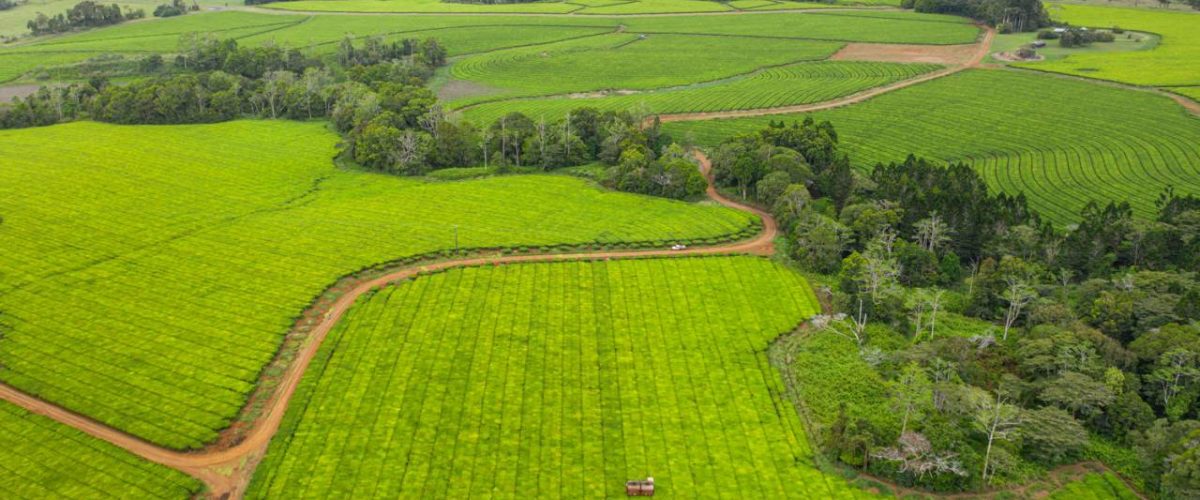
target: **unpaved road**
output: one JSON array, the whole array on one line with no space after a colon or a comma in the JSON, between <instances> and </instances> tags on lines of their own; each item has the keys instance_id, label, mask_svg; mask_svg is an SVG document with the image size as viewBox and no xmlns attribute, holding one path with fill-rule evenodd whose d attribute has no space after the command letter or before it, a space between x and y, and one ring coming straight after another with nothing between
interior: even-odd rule
<instances>
[{"instance_id":1,"label":"unpaved road","mask_svg":"<svg viewBox=\"0 0 1200 500\"><path fill-rule=\"evenodd\" d=\"M975 49L972 55L961 64L896 83L870 89L838 99L810 104L769 108L690 113L664 114L658 115L659 119L664 122L698 121L715 119L762 116L781 114L802 113L830 109L863 102L876 96L943 77L971 68L979 66L988 53L996 31L990 27L983 26L984 32L983 39L974 45Z\"/></svg>"},{"instance_id":2,"label":"unpaved road","mask_svg":"<svg viewBox=\"0 0 1200 500\"><path fill-rule=\"evenodd\" d=\"M272 437L276 434L289 403L305 372L327 334L342 318L359 296L375 288L412 277L422 272L474 265L656 256L667 257L738 253L769 255L774 253L773 241L779 232L775 221L767 212L724 198L715 188L712 181L710 160L701 153L695 154L708 181L707 196L725 206L755 214L762 220L763 230L752 239L715 246L690 248L678 251L670 249L584 252L565 254L505 255L473 257L402 268L376 278L361 282L339 297L323 315L320 322L313 328L261 413L239 443L230 447L206 449L198 452L181 452L164 448L89 418L24 393L6 384L0 384L0 398L30 411L50 418L117 446L143 458L184 472L204 482L211 498L241 498L253 474L254 469L265 453Z\"/></svg>"}]
</instances>

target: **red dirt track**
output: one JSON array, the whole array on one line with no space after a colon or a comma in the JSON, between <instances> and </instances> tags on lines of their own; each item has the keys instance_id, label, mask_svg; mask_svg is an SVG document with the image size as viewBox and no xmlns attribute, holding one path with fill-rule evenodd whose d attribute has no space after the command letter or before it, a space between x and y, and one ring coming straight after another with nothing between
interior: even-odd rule
<instances>
[{"instance_id":1,"label":"red dirt track","mask_svg":"<svg viewBox=\"0 0 1200 500\"><path fill-rule=\"evenodd\" d=\"M655 256L666 257L723 254L743 254L770 255L774 253L773 241L778 232L775 220L767 212L724 198L714 187L711 177L711 162L701 153L695 153L709 182L706 195L722 205L755 214L762 220L763 230L752 239L721 245L674 250L670 249L586 252L563 254L506 255L484 256L451 260L398 269L387 274L359 283L336 300L309 334L292 364L288 365L279 384L269 398L264 410L253 422L241 441L230 447L216 447L195 452L181 452L162 447L51 403L26 394L11 386L0 383L0 398L34 413L45 416L117 446L143 458L184 472L204 482L211 498L241 498L252 477L255 467L262 458L272 438L278 430L289 403L307 368L327 334L340 320L359 297L375 288L416 276L423 272L475 265L582 260Z\"/></svg>"}]
</instances>

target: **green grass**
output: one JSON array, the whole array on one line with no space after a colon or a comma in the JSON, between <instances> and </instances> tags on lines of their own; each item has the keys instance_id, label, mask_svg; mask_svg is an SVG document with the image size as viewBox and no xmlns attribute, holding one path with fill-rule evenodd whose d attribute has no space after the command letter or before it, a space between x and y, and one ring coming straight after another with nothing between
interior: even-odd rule
<instances>
[{"instance_id":1,"label":"green grass","mask_svg":"<svg viewBox=\"0 0 1200 500\"><path fill-rule=\"evenodd\" d=\"M41 416L33 414L6 402L0 402L0 495L5 498L118 499L146 498L167 499L191 499L203 488L199 482L175 470L145 461L114 446Z\"/></svg>"},{"instance_id":2,"label":"green grass","mask_svg":"<svg viewBox=\"0 0 1200 500\"><path fill-rule=\"evenodd\" d=\"M837 128L842 145L858 168L866 170L878 162L900 161L909 153L949 161L968 161L976 167L993 188L1011 193L1024 192L1033 207L1051 220L1063 224L1074 222L1087 200L1129 200L1140 217L1154 214L1154 200L1168 183L1182 193L1200 193L1200 151L1195 146L1200 140L1200 122L1167 97L1072 79L1014 71L972 70L879 96L861 104L812 114L815 118L830 120ZM701 144L714 144L733 134L757 130L772 120L797 120L803 117L782 115L745 119L667 124L666 131L679 138L691 133Z\"/></svg>"},{"instance_id":3,"label":"green grass","mask_svg":"<svg viewBox=\"0 0 1200 500\"><path fill-rule=\"evenodd\" d=\"M563 14L567 13L604 15L625 14L714 12L734 10L729 6L715 1L701 0L585 0L551 1L489 5L428 0L304 0L293 2L269 4L268 8L284 10L327 12L333 11L352 12L441 13L542 13Z\"/></svg>"},{"instance_id":4,"label":"green grass","mask_svg":"<svg viewBox=\"0 0 1200 500\"><path fill-rule=\"evenodd\" d=\"M1200 85L1195 87L1180 87L1168 89L1171 91L1191 98L1196 101L1200 102Z\"/></svg>"},{"instance_id":5,"label":"green grass","mask_svg":"<svg viewBox=\"0 0 1200 500\"><path fill-rule=\"evenodd\" d=\"M672 89L590 98L556 98L509 100L490 102L469 108L464 113L465 117L478 123L490 123L507 112L520 111L532 117L544 116L548 119L555 119L578 107L592 107L603 110L620 110L639 109L654 113L676 113L767 108L827 101L879 86L910 78L938 69L939 65L841 61L822 61L795 64L761 70L748 75Z\"/></svg>"},{"instance_id":6,"label":"green grass","mask_svg":"<svg viewBox=\"0 0 1200 500\"><path fill-rule=\"evenodd\" d=\"M247 45L270 43L312 50L316 54L331 53L348 32L361 36L438 37L454 56L567 40L616 30L623 24L628 32L704 35L732 35L822 42L863 41L910 43L967 43L973 41L979 30L961 20L949 21L943 16L903 13L865 12L848 16L831 13L782 13L767 15L638 17L572 16L469 16L275 15L228 11L195 13L180 17L122 24L113 27L27 41L0 48L0 82L13 81L37 68L75 63L102 53L121 53L136 58L148 53L172 53L178 51L180 35L199 32L234 38ZM765 66L815 57L810 45L774 40L763 42L781 52L764 54L755 39L736 38L700 40L691 38L695 45L718 49L717 53L743 53L743 59L730 64L726 59L698 62L695 51L682 46L682 54L693 54L684 70L699 69L728 76L732 67L747 71ZM612 60L618 67L653 68L674 71L684 56L668 51L658 54L644 47L622 52L630 57ZM721 5L699 0L676 0L693 3ZM656 42L647 45L661 49L667 44ZM617 35L600 39L615 41ZM290 5L302 2L280 2Z\"/></svg>"},{"instance_id":7,"label":"green grass","mask_svg":"<svg viewBox=\"0 0 1200 500\"><path fill-rule=\"evenodd\" d=\"M1134 500L1141 498L1111 472L1085 474L1081 479L1069 483L1050 493L1046 498L1053 500Z\"/></svg>"},{"instance_id":8,"label":"green grass","mask_svg":"<svg viewBox=\"0 0 1200 500\"><path fill-rule=\"evenodd\" d=\"M1063 60L1077 55L1098 54L1107 54L1123 52L1153 50L1158 44L1160 39L1158 35L1147 33L1128 31L1124 34L1117 36L1114 42L1108 43L1095 43L1082 47L1062 48L1057 40L1046 40L1047 45L1042 48L1036 49L1038 55L1044 59L1040 61L1015 63L1028 68L1039 69L1039 63ZM1012 52L1024 45L1032 43L1036 40L1037 34L1032 32L997 35L994 40L987 60L992 63L1015 64L995 59L992 55L1003 52Z\"/></svg>"},{"instance_id":9,"label":"green grass","mask_svg":"<svg viewBox=\"0 0 1200 500\"><path fill-rule=\"evenodd\" d=\"M690 84L726 78L753 71L761 67L805 60L823 59L841 47L839 43L778 39L762 39L683 35L639 35L625 32L544 45L499 51L466 58L451 66L451 75L455 78L502 89L499 95L508 96L546 95L614 89L641 90Z\"/></svg>"},{"instance_id":10,"label":"green grass","mask_svg":"<svg viewBox=\"0 0 1200 500\"><path fill-rule=\"evenodd\" d=\"M179 126L113 126L86 122L0 132L0 156L6 159L0 174L0 248L0 309L11 328L0 342L0 379L53 402L159 444L177 448L194 447L211 440L229 422L298 314L323 290L343 275L394 259L453 248L455 225L462 248L639 242L666 247L668 240L713 241L753 231L754 217L734 210L604 191L584 181L566 176L510 176L460 182L433 182L336 169L331 162L337 137L318 123L245 121L213 125Z\"/></svg>"},{"instance_id":11,"label":"green grass","mask_svg":"<svg viewBox=\"0 0 1200 500\"><path fill-rule=\"evenodd\" d=\"M391 38L438 38L453 56L555 41L596 34L616 30L617 22L611 19L582 19L578 18L425 16L420 17L267 15L243 12L192 13L179 17L129 24L26 42L0 49L0 60L14 61L0 67L0 81L11 80L36 68L77 62L103 53L122 53L134 58L149 53L172 53L179 50L181 34L208 33L220 38L234 38L249 46L270 43L310 50L317 55L332 53L348 32L358 37L381 35Z\"/></svg>"},{"instance_id":12,"label":"green grass","mask_svg":"<svg viewBox=\"0 0 1200 500\"><path fill-rule=\"evenodd\" d=\"M801 401L814 428L809 431L818 436L833 423L844 403L849 421L866 420L881 429L899 428L899 422L895 415L888 407L888 396L885 382L879 374L863 360L854 342L828 332L812 332L802 338L796 337L788 339L792 373L794 377L794 395Z\"/></svg>"},{"instance_id":13,"label":"green grass","mask_svg":"<svg viewBox=\"0 0 1200 500\"><path fill-rule=\"evenodd\" d=\"M594 498L623 496L624 480L654 476L659 496L694 498L735 492L738 497L852 498L866 495L817 471L798 416L782 398L779 374L767 363L765 351L770 341L816 311L816 297L801 277L762 258L726 257L552 263L459 269L420 277L363 297L327 339L303 381L247 496L251 498L317 497L524 498Z\"/></svg>"},{"instance_id":14,"label":"green grass","mask_svg":"<svg viewBox=\"0 0 1200 500\"><path fill-rule=\"evenodd\" d=\"M1200 13L1063 4L1050 6L1049 11L1053 18L1079 26L1102 27L1118 26L1122 28L1158 34L1163 38L1154 50L1118 53L1081 53L1058 61L1028 64L1032 68L1140 85L1161 86L1200 85L1200 29Z\"/></svg>"}]
</instances>

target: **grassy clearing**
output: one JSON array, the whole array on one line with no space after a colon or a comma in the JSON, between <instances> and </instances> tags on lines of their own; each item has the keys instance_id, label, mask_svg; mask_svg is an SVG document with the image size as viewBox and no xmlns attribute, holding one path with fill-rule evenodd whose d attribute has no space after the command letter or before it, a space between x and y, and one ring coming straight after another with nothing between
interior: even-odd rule
<instances>
[{"instance_id":1,"label":"grassy clearing","mask_svg":"<svg viewBox=\"0 0 1200 500\"><path fill-rule=\"evenodd\" d=\"M820 102L834 99L875 87L914 77L938 69L939 65L838 61L822 61L789 65L762 70L746 76L666 90L590 98L553 98L491 102L470 108L464 114L468 119L481 123L489 123L508 112L520 111L532 117L560 118L573 109L586 106L604 110L640 109L655 114L716 111L735 109L757 109Z\"/></svg>"},{"instance_id":2,"label":"grassy clearing","mask_svg":"<svg viewBox=\"0 0 1200 500\"><path fill-rule=\"evenodd\" d=\"M761 39L680 35L644 35L617 33L545 45L500 51L467 58L454 64L450 74L456 78L503 89L501 96L546 95L614 89L642 90L683 85L720 79L751 72L761 67L798 61L823 59L841 47L838 43L772 39Z\"/></svg>"},{"instance_id":3,"label":"grassy clearing","mask_svg":"<svg viewBox=\"0 0 1200 500\"><path fill-rule=\"evenodd\" d=\"M1079 26L1100 27L1118 27L1158 34L1163 40L1153 50L1121 53L1082 53L1057 61L1029 64L1032 68L1140 85L1161 86L1200 85L1200 46L1200 13L1078 5L1057 4L1048 8L1053 18Z\"/></svg>"},{"instance_id":4,"label":"grassy clearing","mask_svg":"<svg viewBox=\"0 0 1200 500\"><path fill-rule=\"evenodd\" d=\"M1033 207L1055 222L1072 223L1088 200L1129 200L1139 216L1151 216L1156 198L1166 184L1184 193L1200 193L1200 151L1195 146L1200 140L1200 122L1167 97L1064 78L1013 71L972 70L886 94L854 106L812 114L819 119L829 119L837 127L842 146L859 168L867 169L879 162L901 161L908 153L950 161L965 161L975 165L994 188L1012 193L1024 192ZM690 133L702 144L714 144L733 134L757 130L772 120L799 120L801 116L783 116L668 124L667 131L678 138Z\"/></svg>"},{"instance_id":5,"label":"grassy clearing","mask_svg":"<svg viewBox=\"0 0 1200 500\"><path fill-rule=\"evenodd\" d=\"M0 402L0 492L5 498L120 499L143 498L172 499L192 498L203 488L199 482L180 472L145 461L111 445L44 417L30 413L6 402Z\"/></svg>"},{"instance_id":6,"label":"grassy clearing","mask_svg":"<svg viewBox=\"0 0 1200 500\"><path fill-rule=\"evenodd\" d=\"M736 491L739 497L855 498L866 494L816 470L799 418L781 397L780 377L765 359L768 342L817 310L815 296L801 277L762 258L734 257L552 263L459 269L421 277L362 298L324 344L252 484L248 498L348 496L359 497L618 497L626 479L654 476L658 495L691 499Z\"/></svg>"},{"instance_id":7,"label":"grassy clearing","mask_svg":"<svg viewBox=\"0 0 1200 500\"><path fill-rule=\"evenodd\" d=\"M1094 43L1086 47L1063 48L1055 40L1049 40L1046 47L1037 49L1037 54L1042 57L1042 61L1015 63L1029 68L1040 69L1038 63L1063 60L1077 55L1094 54L1108 54L1121 52L1142 51L1154 49L1160 41L1160 36L1149 33L1128 31L1117 37L1113 43ZM993 55L1001 52L1010 53L1025 45L1032 43L1037 39L1037 33L1014 33L997 35L994 40L987 60L991 63L1009 64L1009 62L996 59Z\"/></svg>"},{"instance_id":8,"label":"grassy clearing","mask_svg":"<svg viewBox=\"0 0 1200 500\"><path fill-rule=\"evenodd\" d=\"M114 126L83 122L51 127L0 132L0 156L7 159L0 173L0 248L0 306L11 329L0 342L0 378L17 387L151 441L175 448L195 447L210 440L228 424L299 312L339 277L376 264L454 247L455 231L463 248L640 242L669 247L668 240L714 241L753 231L753 217L733 210L603 191L579 179L562 176L519 176L436 183L334 169L331 160L337 138L320 124L279 121L189 126Z\"/></svg>"},{"instance_id":9,"label":"grassy clearing","mask_svg":"<svg viewBox=\"0 0 1200 500\"><path fill-rule=\"evenodd\" d=\"M1109 472L1087 474L1077 481L1073 481L1050 493L1046 498L1053 500L1133 500L1141 498L1114 474Z\"/></svg>"}]
</instances>

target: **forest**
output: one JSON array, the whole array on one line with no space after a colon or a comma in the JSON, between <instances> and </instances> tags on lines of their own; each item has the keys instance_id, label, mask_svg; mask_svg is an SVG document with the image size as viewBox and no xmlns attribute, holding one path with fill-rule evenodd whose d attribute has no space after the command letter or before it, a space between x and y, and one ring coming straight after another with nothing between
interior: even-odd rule
<instances>
[{"instance_id":1,"label":"forest","mask_svg":"<svg viewBox=\"0 0 1200 500\"><path fill-rule=\"evenodd\" d=\"M788 234L787 251L792 263L823 278L834 309L813 321L809 340L791 342L794 382L827 394L806 403L828 459L902 483L943 491L966 491L1023 481L1055 466L1090 459L1118 465L1144 489L1171 498L1190 498L1199 493L1198 466L1200 371L1200 286L1194 270L1200 266L1200 198L1163 191L1155 220L1137 220L1126 203L1088 204L1072 227L1058 230L1027 208L1023 195L992 194L977 173L965 164L942 165L916 158L874 167L867 176L846 171L832 124L808 122L774 123L756 133L729 138L713 155L717 183L771 209ZM828 380L839 370L865 370L867 375Z\"/></svg>"}]
</instances>

